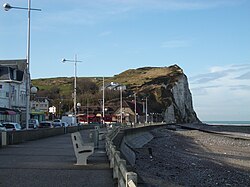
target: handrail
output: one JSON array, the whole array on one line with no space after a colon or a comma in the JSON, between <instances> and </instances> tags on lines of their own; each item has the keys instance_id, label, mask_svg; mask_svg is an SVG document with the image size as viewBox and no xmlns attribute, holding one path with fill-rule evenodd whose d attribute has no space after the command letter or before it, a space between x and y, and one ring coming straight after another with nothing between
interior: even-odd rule
<instances>
[{"instance_id":1,"label":"handrail","mask_svg":"<svg viewBox=\"0 0 250 187\"><path fill-rule=\"evenodd\" d=\"M120 152L116 150L116 148L112 141L116 136L119 133L120 129L118 126L117 128L113 129L106 137L106 150L108 157L110 161L110 167L113 168L113 178L117 178L118 180L118 187L136 187L137 185L137 175L136 173L127 171L126 162L126 160L120 158Z\"/></svg>"}]
</instances>

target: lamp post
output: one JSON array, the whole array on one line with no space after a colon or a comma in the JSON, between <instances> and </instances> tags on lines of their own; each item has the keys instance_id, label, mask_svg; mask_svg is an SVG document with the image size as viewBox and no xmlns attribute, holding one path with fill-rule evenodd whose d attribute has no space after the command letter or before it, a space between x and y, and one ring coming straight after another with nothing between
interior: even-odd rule
<instances>
[{"instance_id":1,"label":"lamp post","mask_svg":"<svg viewBox=\"0 0 250 187\"><path fill-rule=\"evenodd\" d=\"M28 8L20 7L16 7L9 5L11 4L5 3L3 6L4 10L7 11L8 11L13 8L14 9L18 9L27 10L28 12L28 20L27 37L27 57L26 55L27 60L26 65L27 63L26 72L26 129L30 128L29 127L30 109L30 11L33 10L37 11L41 11L41 9L39 9L31 8L31 0L28 0Z\"/></svg>"},{"instance_id":2,"label":"lamp post","mask_svg":"<svg viewBox=\"0 0 250 187\"><path fill-rule=\"evenodd\" d=\"M104 104L105 100L105 86L104 75L103 78L103 95L102 108L102 122L104 125L105 121L104 122L105 115L105 108Z\"/></svg>"},{"instance_id":3,"label":"lamp post","mask_svg":"<svg viewBox=\"0 0 250 187\"><path fill-rule=\"evenodd\" d=\"M123 110L122 101L123 103L122 98L122 85L120 85L120 108L121 112L120 110L121 121L120 119L122 125L123 120L122 117L123 117L122 114L122 108Z\"/></svg>"},{"instance_id":4,"label":"lamp post","mask_svg":"<svg viewBox=\"0 0 250 187\"><path fill-rule=\"evenodd\" d=\"M134 97L135 105L134 111L135 109L135 113L134 126L137 122L137 114L136 110L137 112L136 99L136 93L134 93Z\"/></svg>"},{"instance_id":5,"label":"lamp post","mask_svg":"<svg viewBox=\"0 0 250 187\"><path fill-rule=\"evenodd\" d=\"M73 94L74 104L74 120L75 118L76 119L76 115L77 105L76 100L77 102L76 95L76 86L77 70L77 62L81 62L83 61L78 61L77 59L77 55L75 55L75 59L74 60L62 59L62 61L63 63L68 62L73 62L74 64L74 90ZM76 120L75 119L74 123L76 122Z\"/></svg>"},{"instance_id":6,"label":"lamp post","mask_svg":"<svg viewBox=\"0 0 250 187\"><path fill-rule=\"evenodd\" d=\"M88 106L89 108L88 103L88 97L87 99L87 125L89 122L88 117L89 115L89 113Z\"/></svg>"},{"instance_id":7,"label":"lamp post","mask_svg":"<svg viewBox=\"0 0 250 187\"><path fill-rule=\"evenodd\" d=\"M146 118L145 123L148 123L148 117L147 119L148 113L148 105L147 101L148 97L146 97L146 112L145 110Z\"/></svg>"}]
</instances>

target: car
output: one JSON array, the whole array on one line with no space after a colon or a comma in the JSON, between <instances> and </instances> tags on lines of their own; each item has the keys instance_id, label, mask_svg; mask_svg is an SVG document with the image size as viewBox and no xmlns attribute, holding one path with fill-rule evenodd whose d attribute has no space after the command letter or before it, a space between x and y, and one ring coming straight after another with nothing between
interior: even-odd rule
<instances>
[{"instance_id":1,"label":"car","mask_svg":"<svg viewBox=\"0 0 250 187\"><path fill-rule=\"evenodd\" d=\"M66 122L62 122L62 126L64 127L68 127L70 125Z\"/></svg>"},{"instance_id":2,"label":"car","mask_svg":"<svg viewBox=\"0 0 250 187\"><path fill-rule=\"evenodd\" d=\"M1 123L0 124L0 131L6 131L6 130L5 126Z\"/></svg>"},{"instance_id":3,"label":"car","mask_svg":"<svg viewBox=\"0 0 250 187\"><path fill-rule=\"evenodd\" d=\"M19 123L13 122L4 122L3 125L6 129L6 131L20 131L21 129L21 125Z\"/></svg>"},{"instance_id":4,"label":"car","mask_svg":"<svg viewBox=\"0 0 250 187\"><path fill-rule=\"evenodd\" d=\"M50 121L42 121L41 123L40 121L39 128L53 128L53 123Z\"/></svg>"},{"instance_id":5,"label":"car","mask_svg":"<svg viewBox=\"0 0 250 187\"><path fill-rule=\"evenodd\" d=\"M61 120L62 122L66 122L69 126L73 126L75 124L76 118L71 116L62 116Z\"/></svg>"},{"instance_id":6,"label":"car","mask_svg":"<svg viewBox=\"0 0 250 187\"><path fill-rule=\"evenodd\" d=\"M62 121L59 119L55 119L53 122L53 126L56 127L63 127Z\"/></svg>"},{"instance_id":7,"label":"car","mask_svg":"<svg viewBox=\"0 0 250 187\"><path fill-rule=\"evenodd\" d=\"M39 123L38 119L29 119L29 128L31 128L35 129L39 127Z\"/></svg>"}]
</instances>

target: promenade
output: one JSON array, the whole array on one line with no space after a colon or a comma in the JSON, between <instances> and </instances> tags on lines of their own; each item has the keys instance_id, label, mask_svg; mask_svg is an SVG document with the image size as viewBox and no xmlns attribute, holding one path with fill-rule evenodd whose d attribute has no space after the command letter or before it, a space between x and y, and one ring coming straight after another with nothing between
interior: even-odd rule
<instances>
[{"instance_id":1,"label":"promenade","mask_svg":"<svg viewBox=\"0 0 250 187\"><path fill-rule=\"evenodd\" d=\"M112 169L109 168L109 162L105 152L105 144L104 140L100 141L98 149L95 149L95 153L89 157L87 166L75 166L76 160L70 134L63 134L65 135L56 136L44 139L37 140L15 145L9 145L4 148L0 148L0 187L25 187L29 186L40 187L60 187L64 186L71 187L69 186L80 187L110 187L114 186L112 175ZM81 132L83 139L87 141L89 136L89 130L82 130Z\"/></svg>"}]
</instances>

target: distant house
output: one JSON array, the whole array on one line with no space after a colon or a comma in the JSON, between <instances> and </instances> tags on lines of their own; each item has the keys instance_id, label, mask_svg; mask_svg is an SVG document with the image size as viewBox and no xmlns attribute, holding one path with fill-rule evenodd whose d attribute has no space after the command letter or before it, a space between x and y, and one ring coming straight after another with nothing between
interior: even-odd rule
<instances>
[{"instance_id":1,"label":"distant house","mask_svg":"<svg viewBox=\"0 0 250 187\"><path fill-rule=\"evenodd\" d=\"M105 89L112 90L118 90L123 89L121 90L126 90L126 86L118 83L112 82L110 83L106 85L105 84Z\"/></svg>"},{"instance_id":2,"label":"distant house","mask_svg":"<svg viewBox=\"0 0 250 187\"><path fill-rule=\"evenodd\" d=\"M136 122L142 122L142 116L144 116L143 110L143 106L142 103L138 102L136 104L136 113L135 110L135 105L134 101L129 101L123 100L122 105L122 120L125 123L134 123L136 118ZM121 120L121 108L118 103L117 107L118 106L114 112L115 115L117 119L115 120L118 122L120 122ZM136 114L136 117L135 116Z\"/></svg>"},{"instance_id":3,"label":"distant house","mask_svg":"<svg viewBox=\"0 0 250 187\"><path fill-rule=\"evenodd\" d=\"M31 118L35 119L39 119L37 120L42 121L46 119L46 116L48 119L49 103L49 99L45 97L35 97L30 101L31 111Z\"/></svg>"},{"instance_id":4,"label":"distant house","mask_svg":"<svg viewBox=\"0 0 250 187\"><path fill-rule=\"evenodd\" d=\"M26 83L25 74L26 64L26 60L0 60L0 121L7 121L20 122L25 121L26 101Z\"/></svg>"}]
</instances>

